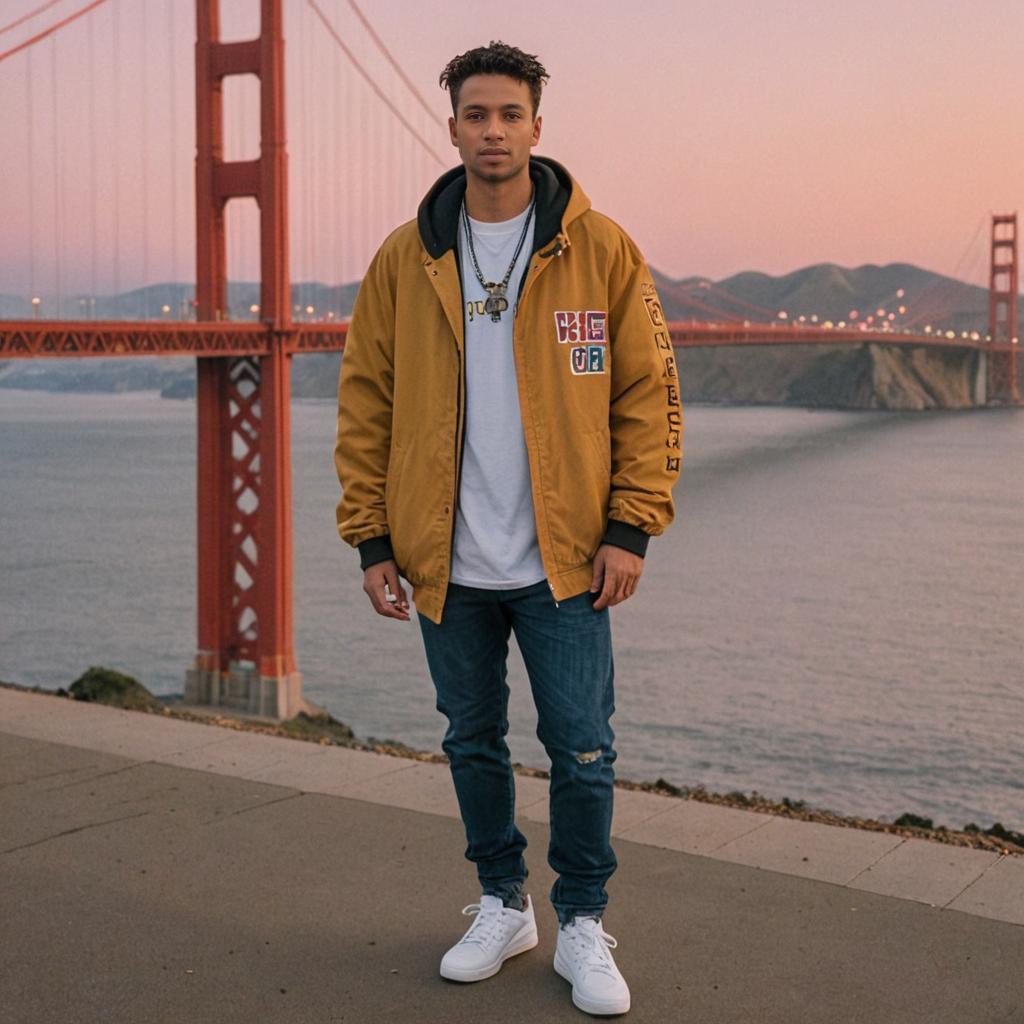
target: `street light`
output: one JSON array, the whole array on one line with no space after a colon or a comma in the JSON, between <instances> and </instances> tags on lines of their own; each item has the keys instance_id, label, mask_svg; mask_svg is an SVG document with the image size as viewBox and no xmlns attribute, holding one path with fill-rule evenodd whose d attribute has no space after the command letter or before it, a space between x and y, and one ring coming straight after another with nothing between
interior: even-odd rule
<instances>
[{"instance_id":1,"label":"street light","mask_svg":"<svg viewBox=\"0 0 1024 1024\"><path fill-rule=\"evenodd\" d=\"M37 297L32 297L31 302L34 308L34 315L37 320L40 316L41 308L41 298Z\"/></svg>"}]
</instances>

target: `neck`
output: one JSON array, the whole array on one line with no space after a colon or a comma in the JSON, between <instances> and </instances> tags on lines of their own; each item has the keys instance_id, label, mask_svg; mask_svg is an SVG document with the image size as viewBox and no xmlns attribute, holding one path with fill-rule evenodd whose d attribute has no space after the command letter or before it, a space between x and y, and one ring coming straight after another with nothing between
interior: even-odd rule
<instances>
[{"instance_id":1,"label":"neck","mask_svg":"<svg viewBox=\"0 0 1024 1024\"><path fill-rule=\"evenodd\" d=\"M512 219L522 213L528 207L532 193L532 185L528 166L523 168L523 173L510 180L495 182L480 179L471 174L467 176L467 186L465 196L466 209L469 216L475 220L486 222L499 222Z\"/></svg>"}]
</instances>

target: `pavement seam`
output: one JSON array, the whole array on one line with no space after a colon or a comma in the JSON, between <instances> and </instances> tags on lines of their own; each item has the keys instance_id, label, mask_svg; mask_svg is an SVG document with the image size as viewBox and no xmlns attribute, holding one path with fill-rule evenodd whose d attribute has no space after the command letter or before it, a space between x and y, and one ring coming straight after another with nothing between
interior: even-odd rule
<instances>
[{"instance_id":1,"label":"pavement seam","mask_svg":"<svg viewBox=\"0 0 1024 1024\"><path fill-rule=\"evenodd\" d=\"M205 826L218 823L232 817L243 814L282 802L300 797L306 794L300 791L296 791L287 794L283 796L268 800L242 808L238 809L227 814L217 816L202 823Z\"/></svg>"},{"instance_id":2,"label":"pavement seam","mask_svg":"<svg viewBox=\"0 0 1024 1024\"><path fill-rule=\"evenodd\" d=\"M713 859L721 859L714 856L726 846L759 830L764 828L774 820L772 816L765 816L765 821L753 826L740 834L725 840L701 855L709 857Z\"/></svg>"},{"instance_id":3,"label":"pavement seam","mask_svg":"<svg viewBox=\"0 0 1024 1024\"><path fill-rule=\"evenodd\" d=\"M93 782L99 779L103 779L153 762L149 761L137 761L137 762L104 772L89 776L85 778L72 780L66 783L45 788L45 792L51 792Z\"/></svg>"},{"instance_id":4,"label":"pavement seam","mask_svg":"<svg viewBox=\"0 0 1024 1024\"><path fill-rule=\"evenodd\" d=\"M74 773L82 770L81 768L69 768L59 770L41 775L6 783L0 785L0 790L21 786L51 778L58 776Z\"/></svg>"},{"instance_id":5,"label":"pavement seam","mask_svg":"<svg viewBox=\"0 0 1024 1024\"><path fill-rule=\"evenodd\" d=\"M892 854L906 844L907 840L904 839L893 847L881 854L877 859L866 866L855 874L843 884L848 887L852 886L854 882L864 874L869 871L881 861Z\"/></svg>"},{"instance_id":6,"label":"pavement seam","mask_svg":"<svg viewBox=\"0 0 1024 1024\"><path fill-rule=\"evenodd\" d=\"M971 880L968 884L946 903L942 905L943 909L950 908L950 905L953 903L984 877L1005 858L1001 857L991 862L978 876Z\"/></svg>"},{"instance_id":7,"label":"pavement seam","mask_svg":"<svg viewBox=\"0 0 1024 1024\"><path fill-rule=\"evenodd\" d=\"M5 849L0 852L0 856L43 844L63 837L93 828L149 815L151 812L147 810L130 815L126 815L102 821L90 823L61 831L53 835Z\"/></svg>"}]
</instances>

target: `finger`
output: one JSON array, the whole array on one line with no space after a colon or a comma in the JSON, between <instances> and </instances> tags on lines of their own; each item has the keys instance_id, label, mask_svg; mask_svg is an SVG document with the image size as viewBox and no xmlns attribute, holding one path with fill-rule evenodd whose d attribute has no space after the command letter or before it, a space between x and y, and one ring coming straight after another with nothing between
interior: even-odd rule
<instances>
[{"instance_id":1,"label":"finger","mask_svg":"<svg viewBox=\"0 0 1024 1024\"><path fill-rule=\"evenodd\" d=\"M603 552L599 552L594 560L593 567L593 578L590 591L594 593L598 592L602 589L605 571L604 570L604 556Z\"/></svg>"},{"instance_id":2,"label":"finger","mask_svg":"<svg viewBox=\"0 0 1024 1024\"><path fill-rule=\"evenodd\" d=\"M391 592L396 598L395 602L390 602L396 607L403 610L408 610L408 601L406 592L401 582L400 576L395 568L389 568L385 573L385 578Z\"/></svg>"},{"instance_id":3,"label":"finger","mask_svg":"<svg viewBox=\"0 0 1024 1024\"><path fill-rule=\"evenodd\" d=\"M408 612L397 607L386 599L385 589L386 575L382 573L364 587L374 609L380 616L408 620Z\"/></svg>"},{"instance_id":4,"label":"finger","mask_svg":"<svg viewBox=\"0 0 1024 1024\"><path fill-rule=\"evenodd\" d=\"M621 574L616 577L614 590L611 598L609 602L609 606L614 606L625 600L625 591L628 579L627 575Z\"/></svg>"},{"instance_id":5,"label":"finger","mask_svg":"<svg viewBox=\"0 0 1024 1024\"><path fill-rule=\"evenodd\" d=\"M617 574L613 570L609 570L604 573L603 585L600 593L593 606L595 610L601 610L616 603L614 599L618 578Z\"/></svg>"}]
</instances>

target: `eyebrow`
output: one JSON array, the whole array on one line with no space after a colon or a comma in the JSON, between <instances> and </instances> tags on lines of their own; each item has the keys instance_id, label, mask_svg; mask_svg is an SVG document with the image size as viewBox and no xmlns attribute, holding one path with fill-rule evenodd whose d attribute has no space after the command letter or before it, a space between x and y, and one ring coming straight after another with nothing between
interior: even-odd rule
<instances>
[{"instance_id":1,"label":"eyebrow","mask_svg":"<svg viewBox=\"0 0 1024 1024\"><path fill-rule=\"evenodd\" d=\"M514 102L501 105L500 110L527 110L524 104ZM464 111L475 110L482 110L486 111L488 109L487 105L480 103L466 103Z\"/></svg>"}]
</instances>

